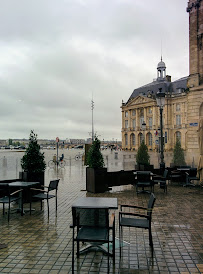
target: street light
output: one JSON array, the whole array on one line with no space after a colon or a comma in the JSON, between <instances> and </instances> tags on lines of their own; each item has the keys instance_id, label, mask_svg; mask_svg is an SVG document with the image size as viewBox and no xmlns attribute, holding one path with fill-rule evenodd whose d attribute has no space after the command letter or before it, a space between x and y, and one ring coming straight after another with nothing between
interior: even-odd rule
<instances>
[{"instance_id":1,"label":"street light","mask_svg":"<svg viewBox=\"0 0 203 274\"><path fill-rule=\"evenodd\" d=\"M160 88L156 95L157 106L159 107L160 111L160 123L161 139L160 156L161 161L160 162L160 170L164 170L165 168L164 158L163 147L164 143L163 145L163 108L165 104L165 94L166 93L162 92L162 88Z\"/></svg>"},{"instance_id":2,"label":"street light","mask_svg":"<svg viewBox=\"0 0 203 274\"><path fill-rule=\"evenodd\" d=\"M94 140L94 125L93 114L94 106L94 102L92 98L91 103L92 117L92 144Z\"/></svg>"},{"instance_id":3,"label":"street light","mask_svg":"<svg viewBox=\"0 0 203 274\"><path fill-rule=\"evenodd\" d=\"M145 144L145 135L146 125L145 121L143 121L142 126L143 134L143 138Z\"/></svg>"}]
</instances>

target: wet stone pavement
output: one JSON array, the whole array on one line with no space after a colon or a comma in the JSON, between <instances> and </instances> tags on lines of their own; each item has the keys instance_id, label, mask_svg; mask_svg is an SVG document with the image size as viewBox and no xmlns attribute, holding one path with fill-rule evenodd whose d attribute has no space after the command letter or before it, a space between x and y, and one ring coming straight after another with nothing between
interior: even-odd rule
<instances>
[{"instance_id":1,"label":"wet stone pavement","mask_svg":"<svg viewBox=\"0 0 203 274\"><path fill-rule=\"evenodd\" d=\"M55 213L55 199L50 199L50 215L49 220L47 214L47 206L45 201L43 207L43 211L40 211L40 202L33 202L33 208L35 208L31 216L27 212L23 217L18 213L13 213L8 224L7 215L3 216L2 204L0 208L0 244L7 244L7 247L0 249L0 273L72 273L71 262L72 264L72 231L69 226L72 222L71 207L77 197L95 196L98 197L118 197L118 204L129 204L142 206L146 206L149 198L149 194L136 194L135 186L131 185L123 187L114 187L112 191L101 194L90 194L85 191L86 185L86 174L85 167L79 163L73 166L68 166L64 169L59 169L58 173L53 169L46 169L46 186L51 179L60 178L58 196L58 213L56 218ZM198 187L192 188L185 188L177 184L169 184L167 194L155 184L155 192L156 200L152 218L152 231L154 247L152 251L149 245L147 230L131 228L124 228L124 241L129 242L122 249L122 255L120 260L119 252L119 248L116 248L116 260L114 266L110 257L110 273L203 273L203 189ZM75 273L107 273L107 256L100 252L94 251L81 255L79 259L75 258ZM118 210L116 210L116 237L119 237L118 222Z\"/></svg>"}]
</instances>

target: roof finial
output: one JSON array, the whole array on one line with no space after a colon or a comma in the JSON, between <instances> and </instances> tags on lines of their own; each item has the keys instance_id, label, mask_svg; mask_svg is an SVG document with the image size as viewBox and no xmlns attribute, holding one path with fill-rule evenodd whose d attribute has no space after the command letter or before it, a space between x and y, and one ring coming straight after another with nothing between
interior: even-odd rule
<instances>
[{"instance_id":1,"label":"roof finial","mask_svg":"<svg viewBox=\"0 0 203 274\"><path fill-rule=\"evenodd\" d=\"M162 36L161 38L161 63L162 61Z\"/></svg>"}]
</instances>

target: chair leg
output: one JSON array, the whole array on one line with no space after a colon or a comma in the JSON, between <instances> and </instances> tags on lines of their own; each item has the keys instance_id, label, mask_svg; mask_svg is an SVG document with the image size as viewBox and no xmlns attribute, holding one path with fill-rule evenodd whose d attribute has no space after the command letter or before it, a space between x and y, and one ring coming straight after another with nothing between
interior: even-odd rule
<instances>
[{"instance_id":1,"label":"chair leg","mask_svg":"<svg viewBox=\"0 0 203 274\"><path fill-rule=\"evenodd\" d=\"M120 222L119 224L119 245L120 257L121 259L121 231L120 230L121 230L120 226Z\"/></svg>"},{"instance_id":2,"label":"chair leg","mask_svg":"<svg viewBox=\"0 0 203 274\"><path fill-rule=\"evenodd\" d=\"M110 256L109 251L109 238L108 240L108 274L109 272L109 260L110 262L109 258L109 254ZM109 236L108 235L108 237L109 237Z\"/></svg>"},{"instance_id":3,"label":"chair leg","mask_svg":"<svg viewBox=\"0 0 203 274\"><path fill-rule=\"evenodd\" d=\"M79 241L77 241L77 258L79 258Z\"/></svg>"},{"instance_id":4,"label":"chair leg","mask_svg":"<svg viewBox=\"0 0 203 274\"><path fill-rule=\"evenodd\" d=\"M41 206L41 212L42 210L42 200L40 200Z\"/></svg>"},{"instance_id":5,"label":"chair leg","mask_svg":"<svg viewBox=\"0 0 203 274\"><path fill-rule=\"evenodd\" d=\"M49 216L49 199L47 199L47 204L48 214L48 218Z\"/></svg>"},{"instance_id":6,"label":"chair leg","mask_svg":"<svg viewBox=\"0 0 203 274\"><path fill-rule=\"evenodd\" d=\"M56 215L57 213L57 195L56 197Z\"/></svg>"},{"instance_id":7,"label":"chair leg","mask_svg":"<svg viewBox=\"0 0 203 274\"><path fill-rule=\"evenodd\" d=\"M74 273L74 227L73 229L73 234L72 247L72 273Z\"/></svg>"},{"instance_id":8,"label":"chair leg","mask_svg":"<svg viewBox=\"0 0 203 274\"><path fill-rule=\"evenodd\" d=\"M21 200L21 216L25 215L24 214L23 209L23 201L22 196L20 202Z\"/></svg>"},{"instance_id":9,"label":"chair leg","mask_svg":"<svg viewBox=\"0 0 203 274\"><path fill-rule=\"evenodd\" d=\"M32 198L31 189L30 191L30 216L31 214L32 202Z\"/></svg>"},{"instance_id":10,"label":"chair leg","mask_svg":"<svg viewBox=\"0 0 203 274\"><path fill-rule=\"evenodd\" d=\"M114 225L113 232L113 244L112 242L113 246L112 248L113 256L113 262L115 265L115 227Z\"/></svg>"},{"instance_id":11,"label":"chair leg","mask_svg":"<svg viewBox=\"0 0 203 274\"><path fill-rule=\"evenodd\" d=\"M9 202L8 213L8 223L10 219L10 204Z\"/></svg>"},{"instance_id":12,"label":"chair leg","mask_svg":"<svg viewBox=\"0 0 203 274\"><path fill-rule=\"evenodd\" d=\"M5 215L5 204L3 202L3 215Z\"/></svg>"},{"instance_id":13,"label":"chair leg","mask_svg":"<svg viewBox=\"0 0 203 274\"><path fill-rule=\"evenodd\" d=\"M121 244L122 246L123 236L123 230L122 226L119 225L119 238L120 252L120 259L121 257L122 247Z\"/></svg>"},{"instance_id":14,"label":"chair leg","mask_svg":"<svg viewBox=\"0 0 203 274\"><path fill-rule=\"evenodd\" d=\"M151 229L150 227L149 230L149 242L150 246L153 246L152 236Z\"/></svg>"}]
</instances>

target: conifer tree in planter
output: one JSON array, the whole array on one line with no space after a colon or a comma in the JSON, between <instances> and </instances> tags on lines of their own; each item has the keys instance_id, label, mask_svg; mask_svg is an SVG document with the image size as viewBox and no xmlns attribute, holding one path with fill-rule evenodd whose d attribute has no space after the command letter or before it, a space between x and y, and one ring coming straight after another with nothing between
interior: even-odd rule
<instances>
[{"instance_id":1,"label":"conifer tree in planter","mask_svg":"<svg viewBox=\"0 0 203 274\"><path fill-rule=\"evenodd\" d=\"M136 161L139 168L140 170L140 165L144 165L145 166L150 165L150 157L149 155L147 146L143 143L145 142L143 140L142 142L138 149L136 156Z\"/></svg>"},{"instance_id":2,"label":"conifer tree in planter","mask_svg":"<svg viewBox=\"0 0 203 274\"><path fill-rule=\"evenodd\" d=\"M41 153L39 144L37 142L37 133L36 135L32 129L29 138L29 144L26 150L24 155L21 160L21 164L23 171L23 173L19 176L25 181L33 181L40 182L41 185L44 185L44 173L46 166L44 153Z\"/></svg>"},{"instance_id":3,"label":"conifer tree in planter","mask_svg":"<svg viewBox=\"0 0 203 274\"><path fill-rule=\"evenodd\" d=\"M174 148L173 153L173 163L176 165L174 166L186 165L184 153L184 150L181 148L181 144L179 140L177 140L177 141Z\"/></svg>"},{"instance_id":4,"label":"conifer tree in planter","mask_svg":"<svg viewBox=\"0 0 203 274\"><path fill-rule=\"evenodd\" d=\"M106 172L107 174L107 168L104 168L104 161L103 156L100 150L100 140L95 135L95 139L92 144L88 152L87 159L87 163L88 167L86 169L86 190L90 192L97 193L106 191L109 187L106 185L105 176Z\"/></svg>"}]
</instances>

